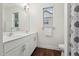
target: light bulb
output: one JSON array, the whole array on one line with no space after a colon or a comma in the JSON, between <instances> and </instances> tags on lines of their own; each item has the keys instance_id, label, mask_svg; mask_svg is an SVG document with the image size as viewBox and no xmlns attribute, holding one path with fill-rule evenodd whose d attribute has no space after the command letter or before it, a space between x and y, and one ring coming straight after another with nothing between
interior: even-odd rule
<instances>
[{"instance_id":1,"label":"light bulb","mask_svg":"<svg viewBox=\"0 0 79 59\"><path fill-rule=\"evenodd\" d=\"M29 9L29 3L27 3L26 6L27 9Z\"/></svg>"}]
</instances>

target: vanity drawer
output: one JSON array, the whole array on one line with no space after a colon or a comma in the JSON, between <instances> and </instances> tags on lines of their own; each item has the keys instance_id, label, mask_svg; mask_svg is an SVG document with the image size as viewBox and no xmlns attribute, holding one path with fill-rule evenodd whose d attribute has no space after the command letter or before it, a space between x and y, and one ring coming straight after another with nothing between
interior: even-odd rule
<instances>
[{"instance_id":1,"label":"vanity drawer","mask_svg":"<svg viewBox=\"0 0 79 59\"><path fill-rule=\"evenodd\" d=\"M23 43L24 41L25 43L26 37L22 37L24 38L21 38L11 41L4 43L4 45L5 53L6 53L11 50L15 48L17 46Z\"/></svg>"},{"instance_id":2,"label":"vanity drawer","mask_svg":"<svg viewBox=\"0 0 79 59\"><path fill-rule=\"evenodd\" d=\"M6 53L5 52L5 56L24 56L25 54L25 45L23 44L18 45L17 47Z\"/></svg>"}]
</instances>

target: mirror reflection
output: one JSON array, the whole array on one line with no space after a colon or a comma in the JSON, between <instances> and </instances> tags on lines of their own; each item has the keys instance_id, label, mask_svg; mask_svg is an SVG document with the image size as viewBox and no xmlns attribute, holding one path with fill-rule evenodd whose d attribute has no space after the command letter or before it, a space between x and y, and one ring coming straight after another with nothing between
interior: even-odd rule
<instances>
[{"instance_id":1,"label":"mirror reflection","mask_svg":"<svg viewBox=\"0 0 79 59\"><path fill-rule=\"evenodd\" d=\"M43 27L46 28L52 27L53 23L53 7L46 7L44 8L43 9Z\"/></svg>"},{"instance_id":2,"label":"mirror reflection","mask_svg":"<svg viewBox=\"0 0 79 59\"><path fill-rule=\"evenodd\" d=\"M20 31L27 32L29 30L26 28L30 28L27 26L29 23L29 22L28 19L29 21L28 17L29 19L28 15L27 11L28 13L28 9L24 7L26 6L21 3L15 4L17 3L6 3L4 4L3 5L3 19L4 17L3 22L3 28L4 32L11 32Z\"/></svg>"}]
</instances>

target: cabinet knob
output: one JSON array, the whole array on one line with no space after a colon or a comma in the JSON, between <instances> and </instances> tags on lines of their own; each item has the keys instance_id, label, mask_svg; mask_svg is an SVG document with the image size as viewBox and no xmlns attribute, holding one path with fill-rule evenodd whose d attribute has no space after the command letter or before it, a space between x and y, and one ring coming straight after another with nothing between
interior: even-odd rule
<instances>
[{"instance_id":1,"label":"cabinet knob","mask_svg":"<svg viewBox=\"0 0 79 59\"><path fill-rule=\"evenodd\" d=\"M34 41L36 41L36 37L35 36Z\"/></svg>"},{"instance_id":2,"label":"cabinet knob","mask_svg":"<svg viewBox=\"0 0 79 59\"><path fill-rule=\"evenodd\" d=\"M27 45L24 45L22 46L23 50L22 51L24 52L26 48L24 47Z\"/></svg>"}]
</instances>

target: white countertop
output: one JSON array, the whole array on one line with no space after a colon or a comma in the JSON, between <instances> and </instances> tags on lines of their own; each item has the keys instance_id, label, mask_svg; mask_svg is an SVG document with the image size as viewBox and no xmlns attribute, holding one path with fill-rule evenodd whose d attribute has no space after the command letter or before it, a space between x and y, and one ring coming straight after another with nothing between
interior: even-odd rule
<instances>
[{"instance_id":1,"label":"white countertop","mask_svg":"<svg viewBox=\"0 0 79 59\"><path fill-rule=\"evenodd\" d=\"M3 33L3 43L13 40L26 36L30 35L34 33L37 33L35 32L30 32L26 33L22 32L15 32L15 34L14 32L12 36L8 36L8 33Z\"/></svg>"}]
</instances>

